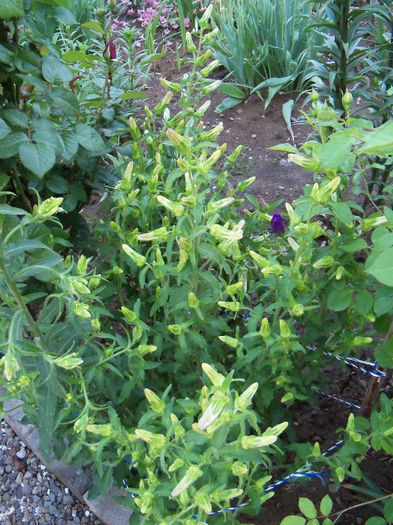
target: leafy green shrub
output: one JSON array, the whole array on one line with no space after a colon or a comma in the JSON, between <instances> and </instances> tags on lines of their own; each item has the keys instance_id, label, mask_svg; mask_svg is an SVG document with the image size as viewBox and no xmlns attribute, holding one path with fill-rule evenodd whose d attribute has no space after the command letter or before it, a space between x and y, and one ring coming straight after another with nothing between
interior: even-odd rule
<instances>
[{"instance_id":1,"label":"leafy green shrub","mask_svg":"<svg viewBox=\"0 0 393 525\"><path fill-rule=\"evenodd\" d=\"M313 3L300 0L275 2L270 0L228 0L214 20L219 30L216 38L212 43L212 48L218 60L234 77L240 86L248 92L268 88L266 106L279 90L289 91L302 90L310 83L313 73L310 61L314 54L314 49L320 40L320 36L305 32L313 7ZM239 97L232 97L229 92L230 98L223 103L223 108L233 106Z\"/></svg>"}]
</instances>

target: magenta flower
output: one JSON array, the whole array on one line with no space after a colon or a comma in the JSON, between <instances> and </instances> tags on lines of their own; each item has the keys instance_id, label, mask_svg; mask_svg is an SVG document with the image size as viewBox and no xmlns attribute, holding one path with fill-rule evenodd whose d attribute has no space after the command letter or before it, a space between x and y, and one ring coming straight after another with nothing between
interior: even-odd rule
<instances>
[{"instance_id":1,"label":"magenta flower","mask_svg":"<svg viewBox=\"0 0 393 525\"><path fill-rule=\"evenodd\" d=\"M280 214L274 214L271 220L271 224L273 232L276 234L280 234L284 233L285 229L285 221L281 216Z\"/></svg>"},{"instance_id":2,"label":"magenta flower","mask_svg":"<svg viewBox=\"0 0 393 525\"><path fill-rule=\"evenodd\" d=\"M188 18L184 18L184 24L185 28L189 28L190 24L190 19Z\"/></svg>"},{"instance_id":3,"label":"magenta flower","mask_svg":"<svg viewBox=\"0 0 393 525\"><path fill-rule=\"evenodd\" d=\"M108 59L112 60L116 59L116 48L114 43L112 42L108 42L110 43L107 43L105 48L104 51L104 57Z\"/></svg>"}]
</instances>

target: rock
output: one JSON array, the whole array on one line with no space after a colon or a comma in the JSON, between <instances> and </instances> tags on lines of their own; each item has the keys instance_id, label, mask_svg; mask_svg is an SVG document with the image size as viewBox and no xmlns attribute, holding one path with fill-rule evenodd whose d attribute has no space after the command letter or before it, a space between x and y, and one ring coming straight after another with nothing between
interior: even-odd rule
<instances>
[{"instance_id":1,"label":"rock","mask_svg":"<svg viewBox=\"0 0 393 525\"><path fill-rule=\"evenodd\" d=\"M26 456L26 449L22 447L16 454L16 456L20 459L24 459Z\"/></svg>"},{"instance_id":2,"label":"rock","mask_svg":"<svg viewBox=\"0 0 393 525\"><path fill-rule=\"evenodd\" d=\"M72 505L74 501L73 497L70 495L66 495L68 494L64 495L62 499L62 503L65 505Z\"/></svg>"}]
</instances>

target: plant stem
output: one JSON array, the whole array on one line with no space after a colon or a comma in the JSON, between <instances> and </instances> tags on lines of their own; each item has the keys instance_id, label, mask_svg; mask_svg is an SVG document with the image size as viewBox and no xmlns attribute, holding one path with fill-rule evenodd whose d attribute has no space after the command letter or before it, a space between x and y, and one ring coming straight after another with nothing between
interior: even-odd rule
<instances>
[{"instance_id":1,"label":"plant stem","mask_svg":"<svg viewBox=\"0 0 393 525\"><path fill-rule=\"evenodd\" d=\"M0 259L0 269L4 274L6 283L11 292L14 296L19 306L24 312L31 331L34 337L42 337L36 323L33 318L27 306L24 301L22 296L17 286L13 280L7 268L2 259Z\"/></svg>"},{"instance_id":2,"label":"plant stem","mask_svg":"<svg viewBox=\"0 0 393 525\"><path fill-rule=\"evenodd\" d=\"M380 391L382 387L385 382L385 379L381 377L373 377L370 381L366 392L362 401L360 415L364 417L369 417L372 409L378 397ZM384 340L384 344L393 334L393 319Z\"/></svg>"},{"instance_id":3,"label":"plant stem","mask_svg":"<svg viewBox=\"0 0 393 525\"><path fill-rule=\"evenodd\" d=\"M393 493L390 493L390 494L361 503L347 508L339 512L329 515L332 516L337 516L337 517L333 523L333 525L335 525L343 514L351 510L367 505L369 505L388 498L393 497Z\"/></svg>"}]
</instances>

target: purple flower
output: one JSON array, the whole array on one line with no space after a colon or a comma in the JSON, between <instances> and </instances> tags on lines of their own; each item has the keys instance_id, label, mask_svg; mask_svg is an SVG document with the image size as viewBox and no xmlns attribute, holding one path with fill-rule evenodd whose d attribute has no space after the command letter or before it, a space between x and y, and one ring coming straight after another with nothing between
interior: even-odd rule
<instances>
[{"instance_id":1,"label":"purple flower","mask_svg":"<svg viewBox=\"0 0 393 525\"><path fill-rule=\"evenodd\" d=\"M285 221L281 216L280 214L274 214L271 220L271 224L273 232L276 234L280 234L284 233L285 229Z\"/></svg>"}]
</instances>

